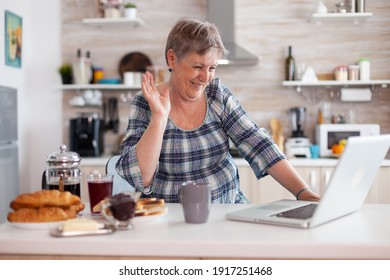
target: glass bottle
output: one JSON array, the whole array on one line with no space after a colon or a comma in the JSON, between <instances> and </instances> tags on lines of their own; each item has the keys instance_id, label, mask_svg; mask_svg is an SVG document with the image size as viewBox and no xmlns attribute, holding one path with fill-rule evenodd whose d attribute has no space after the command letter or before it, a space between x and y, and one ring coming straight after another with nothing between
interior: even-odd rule
<instances>
[{"instance_id":1,"label":"glass bottle","mask_svg":"<svg viewBox=\"0 0 390 280\"><path fill-rule=\"evenodd\" d=\"M86 55L86 61L85 59L86 67L86 77L87 79L89 84L93 84L94 82L94 78L93 74L94 72L94 68L91 57L91 54L89 50L87 50Z\"/></svg>"},{"instance_id":2,"label":"glass bottle","mask_svg":"<svg viewBox=\"0 0 390 280\"><path fill-rule=\"evenodd\" d=\"M75 84L85 84L85 64L85 60L82 56L81 49L77 49L77 54L75 62L74 61L73 66L74 80Z\"/></svg>"},{"instance_id":3,"label":"glass bottle","mask_svg":"<svg viewBox=\"0 0 390 280\"><path fill-rule=\"evenodd\" d=\"M292 48L290 45L288 48L288 55L285 62L285 71L286 73L285 80L290 81L295 80L295 61L293 56L292 55Z\"/></svg>"}]
</instances>

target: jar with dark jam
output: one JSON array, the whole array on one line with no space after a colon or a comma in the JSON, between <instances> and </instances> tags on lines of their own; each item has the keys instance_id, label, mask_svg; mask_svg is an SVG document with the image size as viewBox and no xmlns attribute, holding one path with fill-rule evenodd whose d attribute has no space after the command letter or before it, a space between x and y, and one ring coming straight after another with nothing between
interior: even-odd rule
<instances>
[{"instance_id":1,"label":"jar with dark jam","mask_svg":"<svg viewBox=\"0 0 390 280\"><path fill-rule=\"evenodd\" d=\"M75 195L80 196L81 174L80 167L80 163L81 159L78 153L66 151L66 145L60 145L60 152L49 155L46 161L47 167L44 173L44 176L42 184L42 189L57 189L61 191L68 191Z\"/></svg>"},{"instance_id":2,"label":"jar with dark jam","mask_svg":"<svg viewBox=\"0 0 390 280\"><path fill-rule=\"evenodd\" d=\"M104 217L112 224L118 229L120 230L135 229L134 225L132 224L132 220L135 215L136 205L136 198L130 194L120 193L113 196L106 198L103 203L101 212Z\"/></svg>"},{"instance_id":3,"label":"jar with dark jam","mask_svg":"<svg viewBox=\"0 0 390 280\"><path fill-rule=\"evenodd\" d=\"M111 211L114 218L120 221L125 221L133 218L135 214L136 206L136 202L134 198L130 195L127 195L123 193L119 193L109 198L110 207L109 208Z\"/></svg>"}]
</instances>

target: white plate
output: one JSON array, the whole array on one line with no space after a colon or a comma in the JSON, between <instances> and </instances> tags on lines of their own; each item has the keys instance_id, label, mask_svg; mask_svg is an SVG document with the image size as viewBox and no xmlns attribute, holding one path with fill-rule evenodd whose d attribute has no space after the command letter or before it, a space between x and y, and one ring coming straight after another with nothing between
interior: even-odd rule
<instances>
[{"instance_id":1,"label":"white plate","mask_svg":"<svg viewBox=\"0 0 390 280\"><path fill-rule=\"evenodd\" d=\"M29 222L24 223L16 222L10 222L7 220L8 223L13 226L20 229L31 230L45 230L58 227L62 225L64 222L65 221L51 222L33 223L27 223Z\"/></svg>"},{"instance_id":2,"label":"white plate","mask_svg":"<svg viewBox=\"0 0 390 280\"><path fill-rule=\"evenodd\" d=\"M168 209L169 208L165 207L164 211L158 214L154 215L141 216L137 216L132 219L132 223L135 225L143 223L146 223L155 221L166 215L168 213Z\"/></svg>"}]
</instances>

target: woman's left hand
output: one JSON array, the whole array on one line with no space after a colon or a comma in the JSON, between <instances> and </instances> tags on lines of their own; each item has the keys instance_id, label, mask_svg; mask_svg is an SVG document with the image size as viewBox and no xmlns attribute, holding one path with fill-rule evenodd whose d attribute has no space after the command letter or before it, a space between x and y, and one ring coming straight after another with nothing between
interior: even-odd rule
<instances>
[{"instance_id":1,"label":"woman's left hand","mask_svg":"<svg viewBox=\"0 0 390 280\"><path fill-rule=\"evenodd\" d=\"M298 199L300 200L313 201L320 201L320 196L316 193L311 190L312 189L308 189L300 194Z\"/></svg>"}]
</instances>

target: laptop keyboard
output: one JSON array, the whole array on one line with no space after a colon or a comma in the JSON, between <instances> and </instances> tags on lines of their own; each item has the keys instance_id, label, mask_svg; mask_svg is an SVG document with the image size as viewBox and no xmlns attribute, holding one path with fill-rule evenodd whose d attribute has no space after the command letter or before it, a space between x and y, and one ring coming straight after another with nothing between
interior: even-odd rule
<instances>
[{"instance_id":1,"label":"laptop keyboard","mask_svg":"<svg viewBox=\"0 0 390 280\"><path fill-rule=\"evenodd\" d=\"M274 216L286 218L303 219L307 219L312 217L318 205L316 204L307 204L307 205L282 212L279 213L275 215Z\"/></svg>"}]
</instances>

